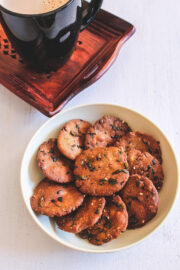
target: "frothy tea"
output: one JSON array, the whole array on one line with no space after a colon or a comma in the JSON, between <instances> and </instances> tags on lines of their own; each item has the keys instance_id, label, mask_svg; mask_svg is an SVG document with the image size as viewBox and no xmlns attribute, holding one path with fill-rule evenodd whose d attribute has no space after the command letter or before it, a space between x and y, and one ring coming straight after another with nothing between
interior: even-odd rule
<instances>
[{"instance_id":1,"label":"frothy tea","mask_svg":"<svg viewBox=\"0 0 180 270\"><path fill-rule=\"evenodd\" d=\"M58 8L59 8L69 2L70 0L31 0L26 1L22 0L0 0L0 5L5 8L13 12L19 13L22 14L40 14L52 11Z\"/></svg>"}]
</instances>

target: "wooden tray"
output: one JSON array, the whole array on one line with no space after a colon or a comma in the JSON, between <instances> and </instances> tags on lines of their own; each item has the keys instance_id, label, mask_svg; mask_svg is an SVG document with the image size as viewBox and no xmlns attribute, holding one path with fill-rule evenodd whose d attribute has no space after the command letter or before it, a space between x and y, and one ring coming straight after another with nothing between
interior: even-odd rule
<instances>
[{"instance_id":1,"label":"wooden tray","mask_svg":"<svg viewBox=\"0 0 180 270\"><path fill-rule=\"evenodd\" d=\"M69 61L60 69L57 72L48 74L39 74L29 70L12 47L0 24L0 82L11 91L46 115L51 116L60 111L66 103L82 90L96 81L108 70L117 56L120 48L131 35L135 32L135 28L127 22L101 9L96 18L87 29L80 33L77 45Z\"/></svg>"}]
</instances>

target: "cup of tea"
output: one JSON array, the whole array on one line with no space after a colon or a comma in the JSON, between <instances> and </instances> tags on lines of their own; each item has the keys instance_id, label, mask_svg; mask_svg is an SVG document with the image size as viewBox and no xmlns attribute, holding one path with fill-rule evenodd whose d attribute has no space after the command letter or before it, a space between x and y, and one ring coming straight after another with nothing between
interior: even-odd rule
<instances>
[{"instance_id":1,"label":"cup of tea","mask_svg":"<svg viewBox=\"0 0 180 270\"><path fill-rule=\"evenodd\" d=\"M68 60L72 53L78 37L79 32L84 30L92 21L100 8L103 0L91 0L87 8L83 8L83 0L33 0L29 1L19 0L0 0L0 21L10 41L24 61L30 67L40 72L46 72L55 71L63 65Z\"/></svg>"}]
</instances>

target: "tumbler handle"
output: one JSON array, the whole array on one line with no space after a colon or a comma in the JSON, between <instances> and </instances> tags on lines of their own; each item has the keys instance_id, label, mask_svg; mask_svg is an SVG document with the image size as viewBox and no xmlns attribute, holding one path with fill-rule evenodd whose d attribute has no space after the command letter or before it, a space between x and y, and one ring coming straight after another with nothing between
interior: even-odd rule
<instances>
[{"instance_id":1,"label":"tumbler handle","mask_svg":"<svg viewBox=\"0 0 180 270\"><path fill-rule=\"evenodd\" d=\"M91 0L91 1L88 6L83 12L82 17L82 24L80 30L81 31L83 31L92 21L95 17L97 13L101 7L103 0Z\"/></svg>"}]
</instances>

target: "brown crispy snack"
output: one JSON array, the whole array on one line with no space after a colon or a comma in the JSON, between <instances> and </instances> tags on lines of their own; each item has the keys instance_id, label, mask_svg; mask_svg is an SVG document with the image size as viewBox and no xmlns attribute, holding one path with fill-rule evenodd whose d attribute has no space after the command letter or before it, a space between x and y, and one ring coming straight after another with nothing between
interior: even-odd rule
<instances>
[{"instance_id":1,"label":"brown crispy snack","mask_svg":"<svg viewBox=\"0 0 180 270\"><path fill-rule=\"evenodd\" d=\"M81 192L95 196L110 196L114 193L119 191L123 188L127 181L129 177L127 158L126 154L118 148L114 147L109 147L105 148L92 148L85 151L76 158L75 165L74 173L76 178L75 185L79 188Z\"/></svg>"},{"instance_id":2,"label":"brown crispy snack","mask_svg":"<svg viewBox=\"0 0 180 270\"><path fill-rule=\"evenodd\" d=\"M90 123L87 122L79 119L75 119L68 122L62 129L58 137L58 143L57 143L59 151L68 158L72 160L76 160L74 159L81 153L83 148L84 148L84 141L87 130L90 126Z\"/></svg>"},{"instance_id":3,"label":"brown crispy snack","mask_svg":"<svg viewBox=\"0 0 180 270\"><path fill-rule=\"evenodd\" d=\"M97 223L101 216L105 205L105 199L102 197L89 197L87 196L84 200L83 204L74 212L70 214L63 217L59 217L55 219L59 228L65 231L72 233L78 233L88 228L88 227L92 227L95 223Z\"/></svg>"},{"instance_id":4,"label":"brown crispy snack","mask_svg":"<svg viewBox=\"0 0 180 270\"><path fill-rule=\"evenodd\" d=\"M157 159L150 154L151 153L145 152L143 153L137 150L133 150L128 153L128 157L130 174L138 174L146 177L150 179L153 183L158 191L162 188L164 177L163 170L161 165Z\"/></svg>"},{"instance_id":5,"label":"brown crispy snack","mask_svg":"<svg viewBox=\"0 0 180 270\"><path fill-rule=\"evenodd\" d=\"M40 182L36 188L35 187L34 193L30 200L32 209L37 213L39 214L46 215L50 217L59 216L63 216L68 214L73 211L80 206L83 202L85 195L79 192L73 184L68 184L64 185L53 182L48 180L49 179L45 179Z\"/></svg>"},{"instance_id":6,"label":"brown crispy snack","mask_svg":"<svg viewBox=\"0 0 180 270\"><path fill-rule=\"evenodd\" d=\"M72 168L71 170L72 165L71 162L61 155L57 147L57 140L55 139L49 139L49 140L43 143L40 147L37 156L37 160L39 168L40 168L45 176L49 179L56 182L61 183L67 183L72 181Z\"/></svg>"},{"instance_id":7,"label":"brown crispy snack","mask_svg":"<svg viewBox=\"0 0 180 270\"><path fill-rule=\"evenodd\" d=\"M140 151L143 152L149 152L150 154L158 159L160 163L162 163L162 159L160 146L160 142L155 140L152 136L144 133L138 132L131 132L119 139L115 144L116 147L123 147L123 149L127 152L128 152L135 149Z\"/></svg>"},{"instance_id":8,"label":"brown crispy snack","mask_svg":"<svg viewBox=\"0 0 180 270\"><path fill-rule=\"evenodd\" d=\"M131 130L127 123L124 121L119 119L119 118L112 116L104 116L104 117L97 121L93 126L88 129L85 139L85 144L86 148L103 147L110 146L114 144L116 140L125 135Z\"/></svg>"},{"instance_id":9,"label":"brown crispy snack","mask_svg":"<svg viewBox=\"0 0 180 270\"><path fill-rule=\"evenodd\" d=\"M88 239L90 243L94 244L95 245L102 245L114 239L119 237L121 233L125 231L127 227L128 223L128 214L125 205L121 199L118 195L114 196L110 198L109 198L105 206L101 219L92 227L85 230L80 233L80 237L84 239Z\"/></svg>"},{"instance_id":10,"label":"brown crispy snack","mask_svg":"<svg viewBox=\"0 0 180 270\"><path fill-rule=\"evenodd\" d=\"M152 181L145 177L136 174L131 176L130 177L125 187L121 192L121 196L127 207L129 218L129 223L128 227L129 229L133 229L144 226L147 222L151 220L157 213L158 209L158 193L155 187L152 182Z\"/></svg>"}]
</instances>

